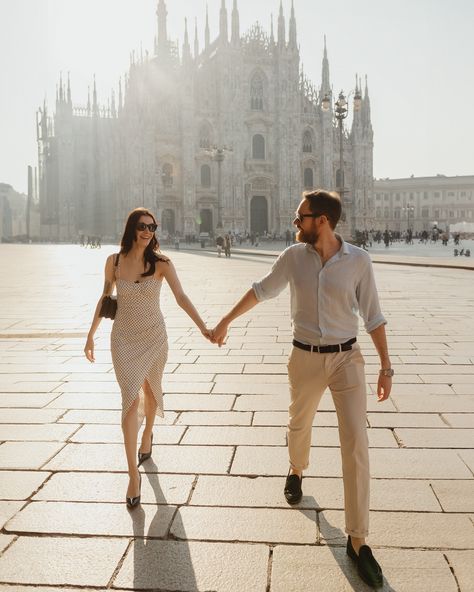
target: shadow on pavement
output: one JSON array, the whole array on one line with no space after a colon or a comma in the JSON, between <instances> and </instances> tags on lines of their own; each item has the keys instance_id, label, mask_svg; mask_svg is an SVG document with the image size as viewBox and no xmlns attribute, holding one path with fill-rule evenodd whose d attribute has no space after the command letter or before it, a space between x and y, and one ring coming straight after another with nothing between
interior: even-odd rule
<instances>
[{"instance_id":1,"label":"shadow on pavement","mask_svg":"<svg viewBox=\"0 0 474 592\"><path fill-rule=\"evenodd\" d=\"M323 511L317 510L317 520L319 529L321 536L326 542L325 546L332 554L336 563L351 589L355 592L369 592L375 590L363 582L358 574L357 569L353 561L347 556L345 546L347 540L347 536L342 530L328 522ZM379 592L398 592L390 584L384 575L384 583L383 588L378 589ZM319 503L313 498L315 507L320 507ZM383 571L385 566L381 565ZM375 557L377 552L374 552Z\"/></svg>"},{"instance_id":2,"label":"shadow on pavement","mask_svg":"<svg viewBox=\"0 0 474 592\"><path fill-rule=\"evenodd\" d=\"M169 530L165 539L151 538L151 533L156 532L160 518L160 514L164 509L165 498L159 482L158 467L151 458L143 465L147 472L142 474L143 480L148 479L152 487L157 505L155 513L146 533L145 530L145 512L141 506L130 512L133 522L134 537L132 550L133 556L133 573L130 579L134 590L157 590L171 590L191 592L198 592L198 588L189 547L186 541L180 541L169 538ZM174 527L181 520L179 513L175 513L172 523Z\"/></svg>"}]
</instances>

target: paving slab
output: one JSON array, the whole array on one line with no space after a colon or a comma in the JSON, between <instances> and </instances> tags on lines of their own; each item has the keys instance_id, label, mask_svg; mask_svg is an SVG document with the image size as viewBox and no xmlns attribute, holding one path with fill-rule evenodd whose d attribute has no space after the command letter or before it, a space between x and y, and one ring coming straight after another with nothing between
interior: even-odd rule
<instances>
[{"instance_id":1,"label":"paving slab","mask_svg":"<svg viewBox=\"0 0 474 592\"><path fill-rule=\"evenodd\" d=\"M474 445L474 429L429 429L407 428L397 428L395 432L402 445L409 448L434 448L438 449L453 448L472 448Z\"/></svg>"},{"instance_id":2,"label":"paving slab","mask_svg":"<svg viewBox=\"0 0 474 592\"><path fill-rule=\"evenodd\" d=\"M471 592L474 588L474 571L472 567L474 563L474 551L447 551L445 555L450 565L453 569L461 592Z\"/></svg>"},{"instance_id":3,"label":"paving slab","mask_svg":"<svg viewBox=\"0 0 474 592\"><path fill-rule=\"evenodd\" d=\"M474 549L474 529L468 515L439 513L387 512L373 511L370 515L370 527L369 544L376 546L407 548L456 549ZM344 512L336 510L325 510L318 515L322 541L331 544L338 543L343 544L347 537L344 532Z\"/></svg>"},{"instance_id":4,"label":"paving slab","mask_svg":"<svg viewBox=\"0 0 474 592\"><path fill-rule=\"evenodd\" d=\"M36 471L6 471L0 471L0 500L26 500L32 495L51 474L50 472Z\"/></svg>"},{"instance_id":5,"label":"paving slab","mask_svg":"<svg viewBox=\"0 0 474 592\"><path fill-rule=\"evenodd\" d=\"M39 469L59 452L63 447L65 443L49 442L6 442L0 445L0 469Z\"/></svg>"},{"instance_id":6,"label":"paving slab","mask_svg":"<svg viewBox=\"0 0 474 592\"><path fill-rule=\"evenodd\" d=\"M368 413L368 422L371 427L378 427L397 428L402 427L425 428L447 428L450 426L442 420L439 414L435 413Z\"/></svg>"},{"instance_id":7,"label":"paving slab","mask_svg":"<svg viewBox=\"0 0 474 592\"><path fill-rule=\"evenodd\" d=\"M42 488L31 498L36 501L92 502L113 503L123 503L125 494L128 484L128 475L124 473L99 473L85 472L69 473L55 473ZM145 473L142 478L141 500L143 504L185 504L189 498L196 475L188 475Z\"/></svg>"},{"instance_id":8,"label":"paving slab","mask_svg":"<svg viewBox=\"0 0 474 592\"><path fill-rule=\"evenodd\" d=\"M19 512L21 508L26 504L22 501L0 501L0 529L18 512Z\"/></svg>"},{"instance_id":9,"label":"paving slab","mask_svg":"<svg viewBox=\"0 0 474 592\"><path fill-rule=\"evenodd\" d=\"M117 536L121 537L140 536L136 533L141 529L142 536L153 537L164 537L168 531L172 519L175 512L175 507L162 505L158 506L144 504L137 512L125 512L125 495L121 504L111 503L46 502L39 501L30 503L4 525L5 532L14 534L31 533L43 533L73 535Z\"/></svg>"},{"instance_id":10,"label":"paving slab","mask_svg":"<svg viewBox=\"0 0 474 592\"><path fill-rule=\"evenodd\" d=\"M444 420L448 422L449 425L455 428L474 428L474 413L443 413L442 416Z\"/></svg>"},{"instance_id":11,"label":"paving slab","mask_svg":"<svg viewBox=\"0 0 474 592\"><path fill-rule=\"evenodd\" d=\"M204 446L181 446L167 445L154 447L153 454L154 466L148 462L144 468L149 472L198 473L225 473L229 467L233 451L232 447ZM47 470L60 471L123 471L126 467L126 462L124 457L123 444L68 444L55 458L44 467Z\"/></svg>"},{"instance_id":12,"label":"paving slab","mask_svg":"<svg viewBox=\"0 0 474 592\"><path fill-rule=\"evenodd\" d=\"M285 546L279 545L274 548L271 577L271 592L287 592L295 589L295 574L297 574L297 589L301 592L312 592L319 590L326 592L367 592L371 589L361 581L351 559L346 555L344 547ZM440 552L391 549L379 549L375 552L377 560L381 563L384 574L383 592L457 592L457 587L448 565Z\"/></svg>"},{"instance_id":13,"label":"paving slab","mask_svg":"<svg viewBox=\"0 0 474 592\"><path fill-rule=\"evenodd\" d=\"M70 439L71 442L80 443L123 443L123 433L120 425L85 425L78 430ZM165 444L175 444L179 443L185 431L186 427L160 425L154 428L153 432L154 438L154 445Z\"/></svg>"},{"instance_id":14,"label":"paving slab","mask_svg":"<svg viewBox=\"0 0 474 592\"><path fill-rule=\"evenodd\" d=\"M268 412L262 411L258 411L254 413L252 425L258 426L262 426L266 425L271 426L287 426L288 422L288 411L272 411ZM313 426L338 426L337 416L335 412L325 411L318 410L313 421Z\"/></svg>"},{"instance_id":15,"label":"paving slab","mask_svg":"<svg viewBox=\"0 0 474 592\"><path fill-rule=\"evenodd\" d=\"M441 480L431 481L430 484L436 496L445 512L457 512L474 513L474 479L469 480Z\"/></svg>"},{"instance_id":16,"label":"paving slab","mask_svg":"<svg viewBox=\"0 0 474 592\"><path fill-rule=\"evenodd\" d=\"M114 580L114 588L119 587L130 589L170 590L184 592L210 591L217 592L265 592L267 584L267 570L269 550L265 545L198 542L164 541L150 540L144 544L140 541L135 542L129 551L117 576Z\"/></svg>"},{"instance_id":17,"label":"paving slab","mask_svg":"<svg viewBox=\"0 0 474 592\"><path fill-rule=\"evenodd\" d=\"M223 508L209 507L183 507L178 510L171 527L171 534L178 538L185 539L227 541L258 542L315 543L317 539L316 512L309 510L293 511L289 509Z\"/></svg>"},{"instance_id":18,"label":"paving slab","mask_svg":"<svg viewBox=\"0 0 474 592\"><path fill-rule=\"evenodd\" d=\"M4 424L0 424L0 441L22 441L26 442L37 441L41 442L54 441L65 442L81 427L78 425L42 424L43 425L21 424L12 425Z\"/></svg>"},{"instance_id":19,"label":"paving slab","mask_svg":"<svg viewBox=\"0 0 474 592\"><path fill-rule=\"evenodd\" d=\"M61 586L69 585L84 586L107 586L113 575L115 569L129 544L128 540L95 538L39 537L19 537L0 558L0 582L19 584L52 585ZM45 557L54 557L54 570L49 561L45 561ZM88 569L78 569L78 566L84 566Z\"/></svg>"},{"instance_id":20,"label":"paving slab","mask_svg":"<svg viewBox=\"0 0 474 592\"><path fill-rule=\"evenodd\" d=\"M191 426L187 430L183 440L183 444L200 444L223 445L252 445L259 446L264 445L285 446L286 442L286 429L282 427L259 427L251 426L247 427L243 426L234 427L228 426Z\"/></svg>"},{"instance_id":21,"label":"paving slab","mask_svg":"<svg viewBox=\"0 0 474 592\"><path fill-rule=\"evenodd\" d=\"M230 476L210 476L200 475L192 495L190 505L257 507L274 507L289 508L283 494L285 477L260 477L254 478ZM407 480L397 480L395 489L393 480L371 479L371 509L376 510L438 512L442 509L427 481ZM305 477L303 481L303 498L297 507L307 509L318 509L325 508L344 509L342 478L319 478ZM399 493L400 489L405 493L402 497Z\"/></svg>"},{"instance_id":22,"label":"paving slab","mask_svg":"<svg viewBox=\"0 0 474 592\"><path fill-rule=\"evenodd\" d=\"M229 426L250 425L252 421L252 412L237 412L233 411L225 412L211 412L201 411L199 412L181 412L176 422L176 425L195 426L209 426L222 425Z\"/></svg>"},{"instance_id":23,"label":"paving slab","mask_svg":"<svg viewBox=\"0 0 474 592\"><path fill-rule=\"evenodd\" d=\"M62 414L58 422L61 423L86 424L104 424L121 425L121 410L70 410ZM177 413L164 410L164 418L156 418L155 425L172 425L175 421L177 417Z\"/></svg>"}]
</instances>

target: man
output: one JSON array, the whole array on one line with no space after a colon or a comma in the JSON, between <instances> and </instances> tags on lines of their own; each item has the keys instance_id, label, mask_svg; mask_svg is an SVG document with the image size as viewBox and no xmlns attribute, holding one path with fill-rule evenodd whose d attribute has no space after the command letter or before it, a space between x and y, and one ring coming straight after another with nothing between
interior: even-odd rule
<instances>
[{"instance_id":1,"label":"man","mask_svg":"<svg viewBox=\"0 0 474 592\"><path fill-rule=\"evenodd\" d=\"M324 391L328 386L332 394L338 419L342 461L348 555L356 562L360 576L370 585L375 587L383 585L382 571L365 542L368 532L369 510L369 482L368 441L366 429L366 414L367 400L363 357L356 341L359 312L379 354L381 366L377 388L378 401L385 401L390 394L393 373L387 347L384 317L381 313L370 258L364 250L347 243L334 231L341 214L341 202L337 194L318 190L304 193L293 224L297 227L297 243L284 250L274 264L270 273L252 287L213 330L213 341L222 346L230 323L261 301L277 296L289 283L291 292L291 312L294 338L288 366L291 399L289 408L288 441L290 468L283 493L289 505L301 501L303 471L308 467L313 419Z\"/></svg>"},{"instance_id":2,"label":"man","mask_svg":"<svg viewBox=\"0 0 474 592\"><path fill-rule=\"evenodd\" d=\"M223 249L224 243L224 238L219 234L216 239L217 252L219 258L220 256L221 258L222 247Z\"/></svg>"}]
</instances>

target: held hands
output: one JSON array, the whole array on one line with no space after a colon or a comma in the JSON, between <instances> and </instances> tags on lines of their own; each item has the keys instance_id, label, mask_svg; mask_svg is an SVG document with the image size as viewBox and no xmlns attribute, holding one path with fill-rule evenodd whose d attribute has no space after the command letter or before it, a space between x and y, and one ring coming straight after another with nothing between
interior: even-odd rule
<instances>
[{"instance_id":1,"label":"held hands","mask_svg":"<svg viewBox=\"0 0 474 592\"><path fill-rule=\"evenodd\" d=\"M209 329L206 327L201 330L202 335L212 343L216 344L220 347L225 344L225 340L227 335L228 327L228 323L223 320L221 320L214 329Z\"/></svg>"}]
</instances>

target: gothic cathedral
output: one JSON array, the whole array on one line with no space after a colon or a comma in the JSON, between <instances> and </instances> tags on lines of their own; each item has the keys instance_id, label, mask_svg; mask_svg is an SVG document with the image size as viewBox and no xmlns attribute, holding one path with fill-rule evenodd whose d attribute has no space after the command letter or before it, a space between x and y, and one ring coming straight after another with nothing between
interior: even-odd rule
<instances>
[{"instance_id":1,"label":"gothic cathedral","mask_svg":"<svg viewBox=\"0 0 474 592\"><path fill-rule=\"evenodd\" d=\"M197 235L201 232L215 233L220 226L224 230L284 233L290 227L302 190L320 187L343 190L346 218L342 226L346 234L362 228L373 208L373 136L367 87L362 97L361 82L357 77L351 130L340 129L335 116L325 39L320 88L316 89L301 72L295 13L292 4L288 34L281 2L275 36L272 22L269 36L257 22L247 33L241 35L237 0L233 2L230 32L225 0L221 4L219 35L211 42L207 16L203 48L199 47L197 30L192 51L186 22L182 51L168 38L166 0L157 1L157 32L153 55L132 55L129 71L120 82L117 97L113 91L107 106L98 105L95 81L87 106L73 107L70 82L60 79L54 115L49 114L46 104L37 113L37 135L39 147L39 188L42 237L57 240L76 240L80 234L114 240L120 236L129 210L142 205L154 211L161 225L159 234Z\"/></svg>"}]
</instances>

